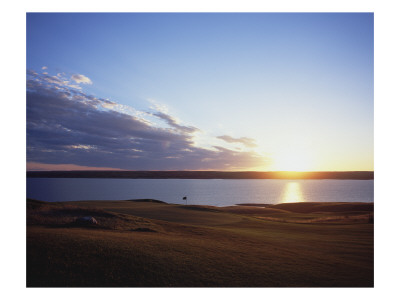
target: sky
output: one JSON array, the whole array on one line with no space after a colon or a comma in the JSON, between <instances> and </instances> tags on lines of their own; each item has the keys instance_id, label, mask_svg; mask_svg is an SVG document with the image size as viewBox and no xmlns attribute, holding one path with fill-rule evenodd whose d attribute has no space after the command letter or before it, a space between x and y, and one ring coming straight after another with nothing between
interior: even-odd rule
<instances>
[{"instance_id":1,"label":"sky","mask_svg":"<svg viewBox=\"0 0 400 300\"><path fill-rule=\"evenodd\" d=\"M141 170L320 171L356 171L373 170L374 86L374 26L372 13L229 13L158 13L91 14L81 13L27 13L27 170L107 169Z\"/></svg>"}]
</instances>

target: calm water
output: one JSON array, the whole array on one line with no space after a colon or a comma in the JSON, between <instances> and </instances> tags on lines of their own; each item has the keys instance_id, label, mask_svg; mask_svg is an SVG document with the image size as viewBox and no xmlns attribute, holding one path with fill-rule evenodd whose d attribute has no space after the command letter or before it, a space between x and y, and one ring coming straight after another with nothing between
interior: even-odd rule
<instances>
[{"instance_id":1,"label":"calm water","mask_svg":"<svg viewBox=\"0 0 400 300\"><path fill-rule=\"evenodd\" d=\"M374 202L374 180L277 180L269 179L229 180L207 179L86 179L42 178L27 178L27 197L40 200L49 201L103 200L121 200L147 198L157 199L170 203L183 204L182 196L187 196L188 204L227 206L242 203L264 203L271 204L302 201L315 202Z\"/></svg>"}]
</instances>

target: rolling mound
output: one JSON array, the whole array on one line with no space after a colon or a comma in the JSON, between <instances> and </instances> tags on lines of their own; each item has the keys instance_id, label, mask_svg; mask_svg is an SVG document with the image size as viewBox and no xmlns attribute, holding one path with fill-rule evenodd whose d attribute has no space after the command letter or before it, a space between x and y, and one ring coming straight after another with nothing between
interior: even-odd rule
<instances>
[{"instance_id":1,"label":"rolling mound","mask_svg":"<svg viewBox=\"0 0 400 300\"><path fill-rule=\"evenodd\" d=\"M27 199L27 225L38 225L52 227L83 227L95 229L121 230L154 231L162 231L161 227L144 218L120 213L109 212L98 208L86 208L67 203L45 202L31 199ZM93 217L99 224L86 224L78 221L85 217Z\"/></svg>"},{"instance_id":2,"label":"rolling mound","mask_svg":"<svg viewBox=\"0 0 400 300\"><path fill-rule=\"evenodd\" d=\"M304 213L325 212L332 213L339 212L343 213L344 212L353 212L357 211L362 212L373 212L374 207L374 203L360 203L356 202L352 203L348 202L298 202L294 203L284 203L273 205L272 208L273 208L299 213Z\"/></svg>"}]
</instances>

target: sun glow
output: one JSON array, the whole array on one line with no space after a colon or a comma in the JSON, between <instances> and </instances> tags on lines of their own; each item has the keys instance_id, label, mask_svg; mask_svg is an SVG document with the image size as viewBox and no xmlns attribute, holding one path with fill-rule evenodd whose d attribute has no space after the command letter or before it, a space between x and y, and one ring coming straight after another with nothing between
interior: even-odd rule
<instances>
[{"instance_id":1,"label":"sun glow","mask_svg":"<svg viewBox=\"0 0 400 300\"><path fill-rule=\"evenodd\" d=\"M296 149L292 151L282 151L273 155L271 169L277 171L312 171L312 166L313 160L310 154L304 151L296 151Z\"/></svg>"}]
</instances>

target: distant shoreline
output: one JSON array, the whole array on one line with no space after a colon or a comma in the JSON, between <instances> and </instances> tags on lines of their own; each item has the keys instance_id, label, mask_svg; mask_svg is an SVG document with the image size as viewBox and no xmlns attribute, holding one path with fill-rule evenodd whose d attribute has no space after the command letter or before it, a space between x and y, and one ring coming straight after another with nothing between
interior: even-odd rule
<instances>
[{"instance_id":1,"label":"distant shoreline","mask_svg":"<svg viewBox=\"0 0 400 300\"><path fill-rule=\"evenodd\" d=\"M27 171L25 175L29 178L104 178L127 179L325 179L360 180L374 180L374 171L360 171L338 172L288 172L284 171L276 172L261 172L253 171L235 172L213 171Z\"/></svg>"}]
</instances>

